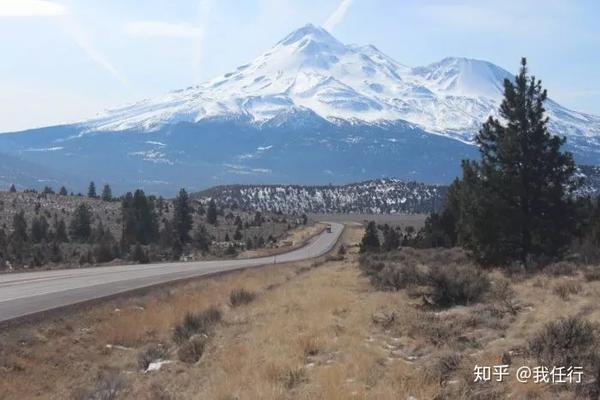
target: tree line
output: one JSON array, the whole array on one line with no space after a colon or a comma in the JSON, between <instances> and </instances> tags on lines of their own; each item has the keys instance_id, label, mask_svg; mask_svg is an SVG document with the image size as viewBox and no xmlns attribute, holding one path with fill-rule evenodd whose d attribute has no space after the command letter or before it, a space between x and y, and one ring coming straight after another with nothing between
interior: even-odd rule
<instances>
[{"instance_id":1,"label":"tree line","mask_svg":"<svg viewBox=\"0 0 600 400\"><path fill-rule=\"evenodd\" d=\"M251 237L242 233L251 226L260 226L265 220L260 212L256 212L251 220L242 221L239 215L227 214L212 199L206 204L193 202L185 189L181 189L175 199L167 201L161 197L146 195L142 189L126 193L118 198L113 198L110 186L105 185L101 196L96 196L94 182L89 184L88 197L101 199L105 201L120 201L121 214L117 225L107 226L102 219L94 215L93 203L82 201L76 206L67 222L56 213L52 214L37 204L32 217L28 218L23 210L14 213L10 227L0 227L0 268L7 265L18 267L23 265L40 266L50 262L58 263L78 257L79 264L108 262L118 258L144 263L154 260L178 260L185 253L198 252L204 254L208 253L215 238L208 232L207 225L218 226L220 216L229 224L234 221L234 234L225 233L224 242L231 242L224 254L233 255L246 235L243 248L263 247L267 243L262 235ZM50 188L46 188L38 197L53 193ZM195 213L205 219L194 222ZM269 234L269 240L276 240Z\"/></svg>"}]
</instances>

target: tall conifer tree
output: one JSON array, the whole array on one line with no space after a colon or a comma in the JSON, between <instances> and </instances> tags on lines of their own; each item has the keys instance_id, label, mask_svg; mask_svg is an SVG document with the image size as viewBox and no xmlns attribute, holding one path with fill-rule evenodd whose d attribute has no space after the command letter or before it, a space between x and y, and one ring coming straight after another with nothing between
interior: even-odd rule
<instances>
[{"instance_id":1,"label":"tall conifer tree","mask_svg":"<svg viewBox=\"0 0 600 400\"><path fill-rule=\"evenodd\" d=\"M500 107L500 119L490 117L475 138L480 150L481 162L463 161L463 180L461 184L461 213L458 229L466 246L471 249L480 261L487 264L507 264L514 261L519 261L526 265L533 259L559 257L572 238L575 227L575 218L571 195L577 184L574 178L575 165L571 154L560 150L566 139L548 132L544 104L547 99L547 92L541 87L541 82L528 74L526 61L523 57L520 70L514 81L504 80L504 98Z\"/></svg>"}]
</instances>

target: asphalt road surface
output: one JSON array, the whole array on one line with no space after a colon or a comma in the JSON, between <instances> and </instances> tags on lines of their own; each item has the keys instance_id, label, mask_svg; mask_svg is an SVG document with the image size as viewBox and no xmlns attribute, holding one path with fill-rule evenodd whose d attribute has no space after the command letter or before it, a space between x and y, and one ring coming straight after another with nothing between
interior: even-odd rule
<instances>
[{"instance_id":1,"label":"asphalt road surface","mask_svg":"<svg viewBox=\"0 0 600 400\"><path fill-rule=\"evenodd\" d=\"M0 322L9 320L78 303L105 297L129 291L163 283L243 268L302 260L320 256L331 250L342 232L343 225L331 222L332 232L325 231L312 239L303 247L280 255L250 259L227 260L115 266L5 274L0 275Z\"/></svg>"}]
</instances>

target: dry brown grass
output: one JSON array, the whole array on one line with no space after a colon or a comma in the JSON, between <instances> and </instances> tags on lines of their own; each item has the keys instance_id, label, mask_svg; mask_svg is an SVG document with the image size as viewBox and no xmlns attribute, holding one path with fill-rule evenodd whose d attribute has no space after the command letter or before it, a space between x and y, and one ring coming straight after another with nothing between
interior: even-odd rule
<instances>
[{"instance_id":1,"label":"dry brown grass","mask_svg":"<svg viewBox=\"0 0 600 400\"><path fill-rule=\"evenodd\" d=\"M57 319L0 333L0 400L37 398L70 399L75 394L99 387L98 378L106 370L119 370L126 381L119 390L120 399L408 399L439 399L577 398L572 391L554 391L547 386L517 384L512 378L503 384L477 385L472 383L474 365L497 365L508 359L514 365L535 365L536 360L526 352L529 341L550 321L574 314L592 321L600 321L597 299L600 295L600 281L587 282L581 273L566 277L547 274L525 279L510 278L497 271L489 273L491 288L482 303L455 307L440 311L423 308L422 296L414 296L415 290L376 291L358 267L357 243L362 233L359 228L350 228L345 232L344 242L347 252L342 259L319 263L305 262L282 266L271 266L183 284L167 289L158 289L143 297L110 302ZM180 347L172 341L173 327L182 321L187 312L198 313L217 305L223 312L223 320L203 343L203 349L187 363L175 360ZM139 357L151 344L160 346L173 362L158 371L144 374L139 366ZM463 255L453 252L420 254L411 250L407 254L422 263L441 262L450 257L454 262ZM252 303L234 308L230 306L230 292L241 287L258 295ZM581 287L565 301L552 290L570 281Z\"/></svg>"},{"instance_id":2,"label":"dry brown grass","mask_svg":"<svg viewBox=\"0 0 600 400\"><path fill-rule=\"evenodd\" d=\"M562 299L566 301L569 300L570 296L579 294L583 290L582 284L578 281L570 279L563 279L557 282L556 282L553 288L553 293L557 295Z\"/></svg>"}]
</instances>

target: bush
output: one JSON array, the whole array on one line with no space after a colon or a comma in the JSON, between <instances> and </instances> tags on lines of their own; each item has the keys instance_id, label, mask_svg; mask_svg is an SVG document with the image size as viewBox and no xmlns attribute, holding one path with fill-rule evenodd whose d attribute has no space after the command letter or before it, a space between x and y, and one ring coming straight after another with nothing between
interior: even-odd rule
<instances>
[{"instance_id":1,"label":"bush","mask_svg":"<svg viewBox=\"0 0 600 400\"><path fill-rule=\"evenodd\" d=\"M584 271L584 275L585 279L589 282L594 281L599 281L600 279L600 268L596 267L589 267Z\"/></svg>"},{"instance_id":2,"label":"bush","mask_svg":"<svg viewBox=\"0 0 600 400\"><path fill-rule=\"evenodd\" d=\"M426 369L427 377L434 381L435 381L441 385L459 368L462 358L460 353L451 351L444 351L438 355L433 357L429 362Z\"/></svg>"},{"instance_id":3,"label":"bush","mask_svg":"<svg viewBox=\"0 0 600 400\"><path fill-rule=\"evenodd\" d=\"M564 276L562 275L570 276L574 275L577 271L577 267L574 263L565 261L561 261L549 265L545 267L543 271L547 274L554 276Z\"/></svg>"},{"instance_id":4,"label":"bush","mask_svg":"<svg viewBox=\"0 0 600 400\"><path fill-rule=\"evenodd\" d=\"M107 243L102 243L94 247L94 257L97 263L102 263L109 262L115 259L111 245Z\"/></svg>"},{"instance_id":5,"label":"bush","mask_svg":"<svg viewBox=\"0 0 600 400\"><path fill-rule=\"evenodd\" d=\"M436 267L431 269L428 275L429 284L432 288L432 299L434 304L440 306L467 305L479 301L484 294L490 289L490 281L486 273L480 269L470 265L450 265L446 267Z\"/></svg>"},{"instance_id":6,"label":"bush","mask_svg":"<svg viewBox=\"0 0 600 400\"><path fill-rule=\"evenodd\" d=\"M211 307L206 310L198 314L188 313L185 316L183 322L175 327L173 337L173 341L178 344L181 344L185 342L194 335L199 334L207 335L215 324L221 321L222 317L221 311L215 307Z\"/></svg>"},{"instance_id":7,"label":"bush","mask_svg":"<svg viewBox=\"0 0 600 400\"><path fill-rule=\"evenodd\" d=\"M201 337L195 336L181 345L178 351L178 357L180 361L187 363L194 363L198 361L201 357L204 352L206 344L205 339Z\"/></svg>"},{"instance_id":8,"label":"bush","mask_svg":"<svg viewBox=\"0 0 600 400\"><path fill-rule=\"evenodd\" d=\"M147 254L139 243L137 244L136 244L133 251L131 255L131 261L133 261L141 264L145 264L150 262L150 261Z\"/></svg>"},{"instance_id":9,"label":"bush","mask_svg":"<svg viewBox=\"0 0 600 400\"><path fill-rule=\"evenodd\" d=\"M596 353L599 342L598 337L598 325L577 317L571 317L549 323L529 341L529 350L537 359L542 364L548 366L582 366L585 371L586 366L596 365L597 361L597 357Z\"/></svg>"},{"instance_id":10,"label":"bush","mask_svg":"<svg viewBox=\"0 0 600 400\"><path fill-rule=\"evenodd\" d=\"M409 286L425 284L426 278L426 272L421 270L415 264L388 264L378 263L374 265L373 273L375 271L378 272L370 274L371 282L376 288L383 290L400 290Z\"/></svg>"},{"instance_id":11,"label":"bush","mask_svg":"<svg viewBox=\"0 0 600 400\"><path fill-rule=\"evenodd\" d=\"M234 289L230 294L230 302L233 307L237 307L243 305L251 303L256 297L256 294L247 290L242 288L243 289Z\"/></svg>"},{"instance_id":12,"label":"bush","mask_svg":"<svg viewBox=\"0 0 600 400\"><path fill-rule=\"evenodd\" d=\"M599 325L578 317L571 317L549 323L529 341L529 351L538 361L541 365L563 367L567 368L571 366L581 367L583 371L582 383L575 385L578 398L598 399L600 395L600 353L597 348L600 344L599 331Z\"/></svg>"},{"instance_id":13,"label":"bush","mask_svg":"<svg viewBox=\"0 0 600 400\"><path fill-rule=\"evenodd\" d=\"M561 299L565 300L565 301L569 299L570 295L578 294L582 290L582 286L579 282L571 280L562 280L555 285L553 289L554 294L558 295Z\"/></svg>"},{"instance_id":14,"label":"bush","mask_svg":"<svg viewBox=\"0 0 600 400\"><path fill-rule=\"evenodd\" d=\"M290 390L294 388L307 381L307 378L305 369L301 367L296 368L289 368L283 373L281 378L284 386L286 389Z\"/></svg>"},{"instance_id":15,"label":"bush","mask_svg":"<svg viewBox=\"0 0 600 400\"><path fill-rule=\"evenodd\" d=\"M456 343L465 332L468 326L468 321L458 318L442 318L434 312L416 312L402 327L408 336L421 338L436 346L447 346Z\"/></svg>"},{"instance_id":16,"label":"bush","mask_svg":"<svg viewBox=\"0 0 600 400\"><path fill-rule=\"evenodd\" d=\"M82 389L76 390L72 397L77 400L116 400L125 389L127 385L127 383L122 373L121 373L115 369L106 369L99 372L92 387L87 389Z\"/></svg>"},{"instance_id":17,"label":"bush","mask_svg":"<svg viewBox=\"0 0 600 400\"><path fill-rule=\"evenodd\" d=\"M151 345L147 347L138 354L138 368L145 371L152 362L159 360L163 360L167 357L168 353L165 347L159 344L157 345Z\"/></svg>"}]
</instances>

